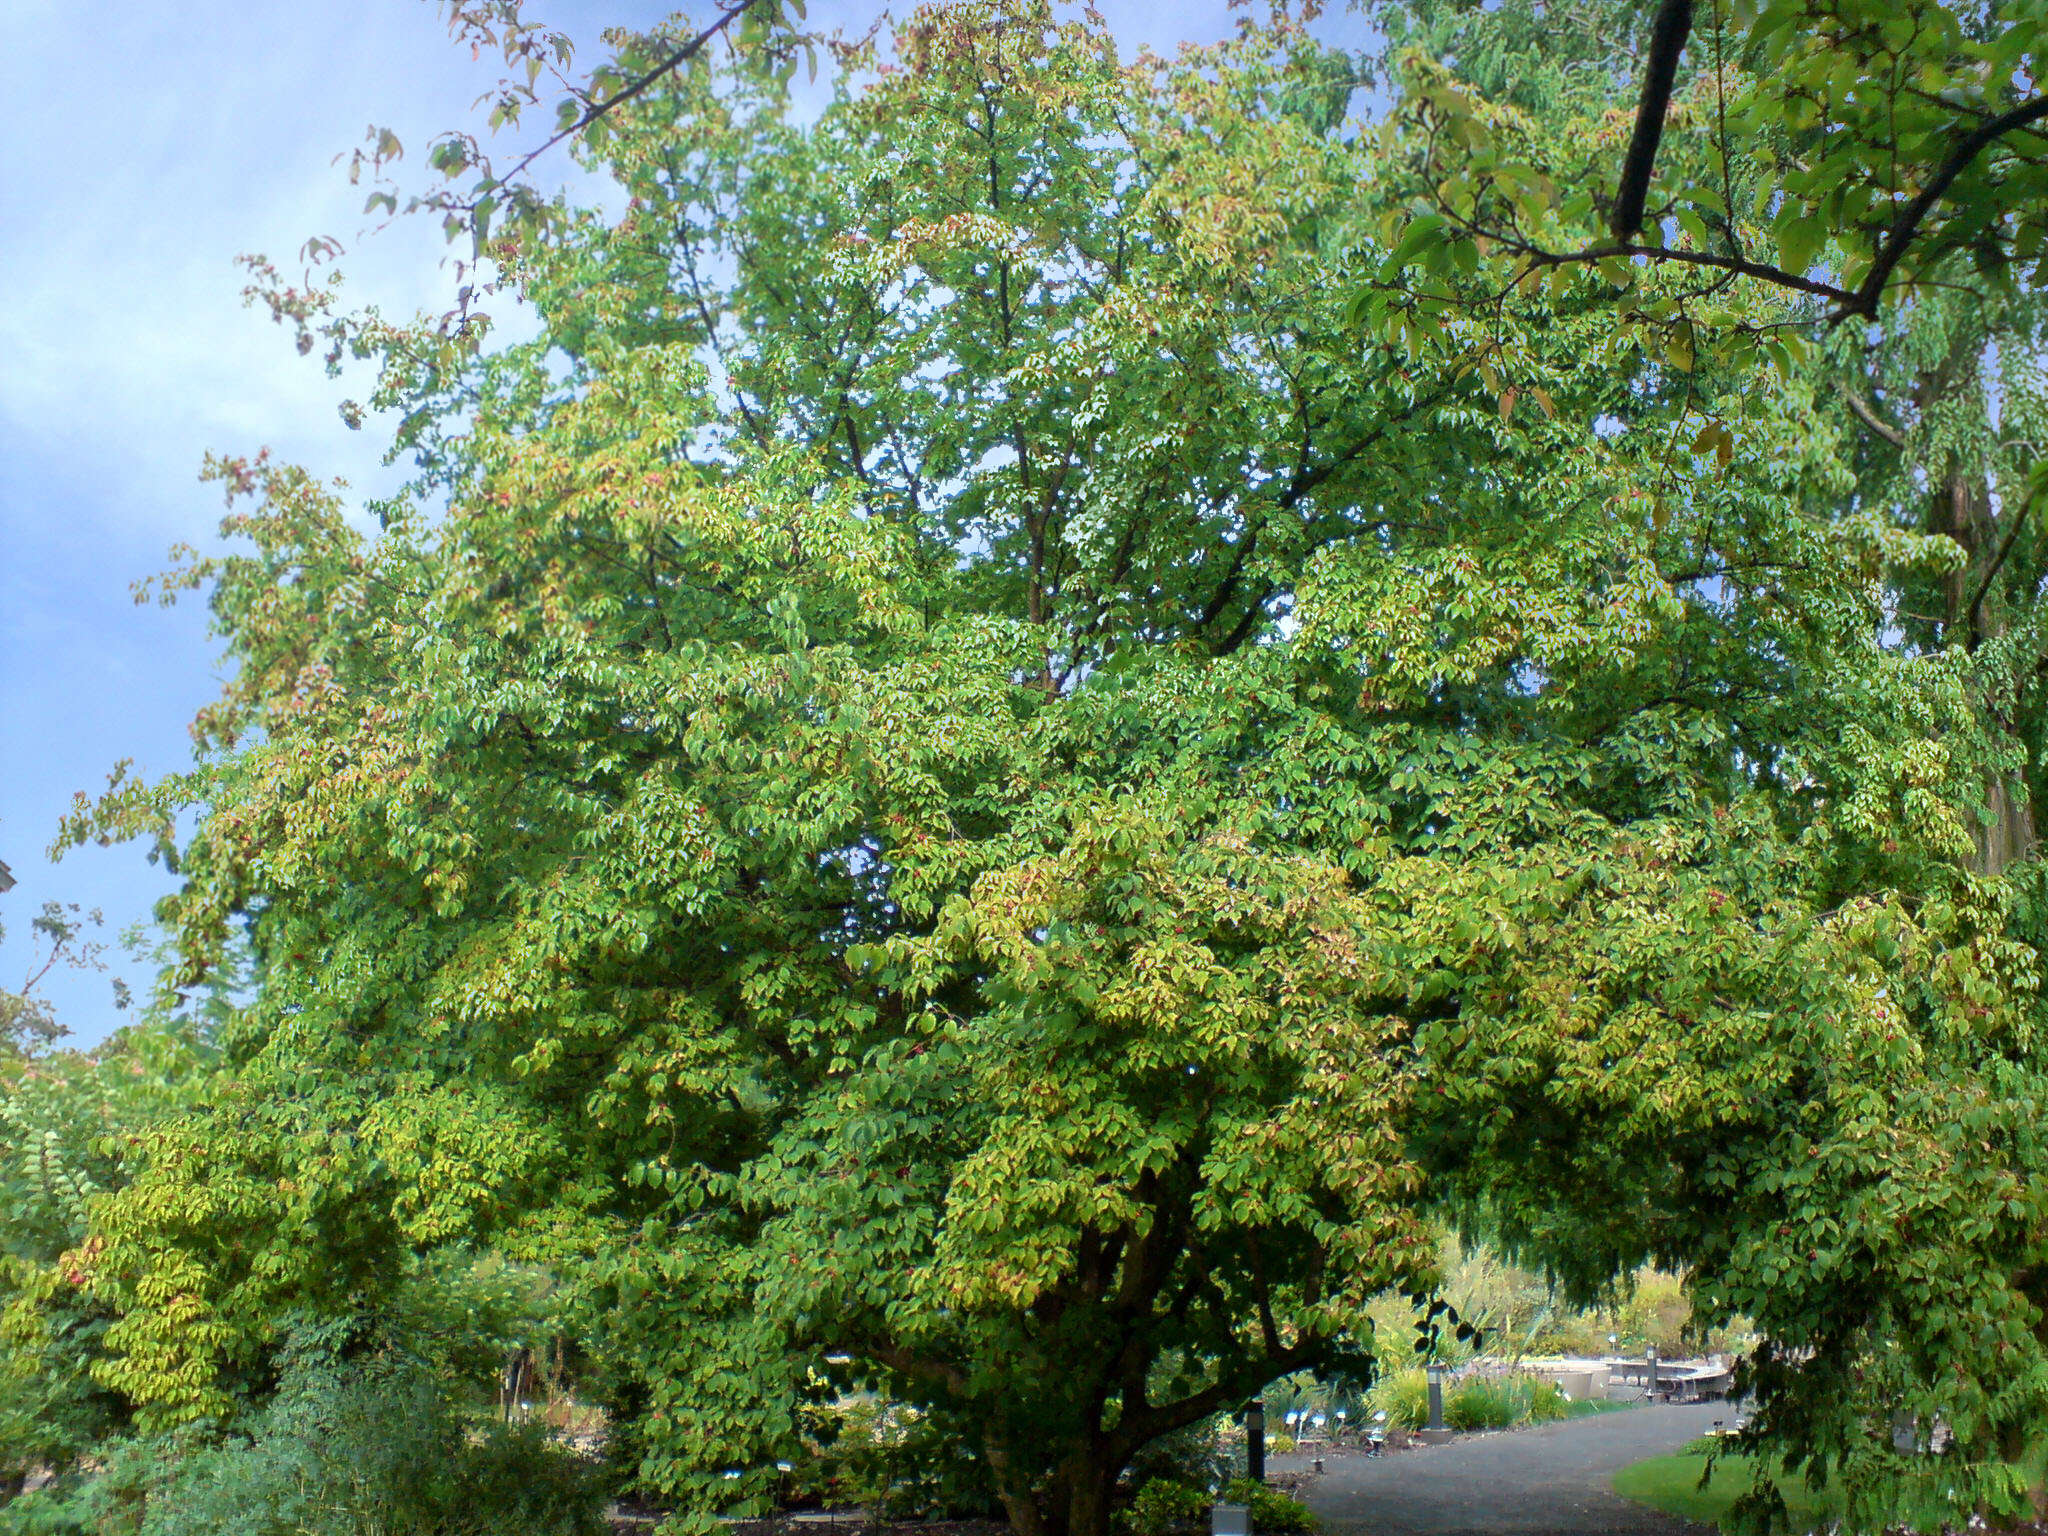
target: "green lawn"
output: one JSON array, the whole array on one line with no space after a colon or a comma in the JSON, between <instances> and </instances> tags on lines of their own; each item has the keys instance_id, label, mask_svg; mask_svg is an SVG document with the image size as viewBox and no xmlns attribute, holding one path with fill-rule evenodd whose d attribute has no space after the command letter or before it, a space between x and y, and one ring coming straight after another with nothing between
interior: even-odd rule
<instances>
[{"instance_id":1,"label":"green lawn","mask_svg":"<svg viewBox=\"0 0 2048 1536\"><path fill-rule=\"evenodd\" d=\"M1612 1487L1621 1496L1681 1517L1716 1524L1738 1498L1751 1487L1754 1473L1748 1457L1724 1456L1717 1464L1710 1484L1702 1490L1699 1482L1708 1462L1705 1454L1683 1453L1650 1458L1616 1472ZM1834 1518L1835 1503L1831 1490L1812 1491L1799 1478L1777 1478L1795 1531L1812 1530Z\"/></svg>"}]
</instances>

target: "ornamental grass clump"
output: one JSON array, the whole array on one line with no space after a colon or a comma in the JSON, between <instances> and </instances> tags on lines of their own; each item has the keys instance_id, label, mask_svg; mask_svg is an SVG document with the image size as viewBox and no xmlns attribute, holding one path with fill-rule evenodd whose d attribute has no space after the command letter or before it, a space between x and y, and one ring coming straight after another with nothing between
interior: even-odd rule
<instances>
[{"instance_id":1,"label":"ornamental grass clump","mask_svg":"<svg viewBox=\"0 0 2048 1536\"><path fill-rule=\"evenodd\" d=\"M1565 1397L1555 1383L1526 1373L1504 1375L1466 1377L1451 1385L1445 1393L1444 1414L1446 1425L1457 1430L1505 1429L1564 1418L1567 1409Z\"/></svg>"}]
</instances>

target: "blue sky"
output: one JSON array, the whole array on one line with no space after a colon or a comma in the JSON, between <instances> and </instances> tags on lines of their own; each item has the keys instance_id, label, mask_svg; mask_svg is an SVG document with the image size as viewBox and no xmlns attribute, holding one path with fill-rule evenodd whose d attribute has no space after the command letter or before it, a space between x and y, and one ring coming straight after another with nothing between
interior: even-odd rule
<instances>
[{"instance_id":1,"label":"blue sky","mask_svg":"<svg viewBox=\"0 0 2048 1536\"><path fill-rule=\"evenodd\" d=\"M0 682L0 853L19 883L0 900L0 984L18 985L31 963L29 918L48 900L101 908L112 931L142 920L170 882L136 847L78 849L54 865L43 855L75 791L97 789L121 758L154 776L190 762L186 723L218 685L201 603L166 609L134 605L130 584L162 568L173 542L207 545L221 512L217 492L195 478L205 452L250 453L261 447L367 492L384 483L376 426L351 434L336 414L349 383L331 381L261 314L241 307L238 253L265 252L287 270L308 236L331 235L346 244L344 298L399 314L448 308L454 280L437 227L415 220L360 238L362 194L333 162L374 123L392 127L416 154L442 128L477 125L470 104L497 76L450 44L438 7L423 0L364 0L338 8L220 0L182 5L12 0L0 78L10 114L0 186ZM1225 0L1099 0L1125 50L1226 36L1232 23ZM92 1043L118 1024L105 977L57 972L42 985L78 1043ZM579 62L594 62L601 27L654 21L665 6L530 0L530 11L582 41ZM859 0L813 0L810 24L863 30L879 8ZM140 989L149 969L133 960L115 967Z\"/></svg>"}]
</instances>

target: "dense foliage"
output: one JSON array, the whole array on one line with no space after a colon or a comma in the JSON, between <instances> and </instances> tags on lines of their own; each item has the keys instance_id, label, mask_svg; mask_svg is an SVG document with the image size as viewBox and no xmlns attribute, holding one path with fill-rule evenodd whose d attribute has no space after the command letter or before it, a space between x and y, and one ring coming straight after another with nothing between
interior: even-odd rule
<instances>
[{"instance_id":1,"label":"dense foliage","mask_svg":"<svg viewBox=\"0 0 2048 1536\"><path fill-rule=\"evenodd\" d=\"M164 1109L131 1110L120 1170L39 1239L7 1329L100 1418L10 1456L70 1468L89 1442L186 1446L139 1519L231 1482L272 1512L364 1395L424 1381L420 1421L466 1445L460 1414L506 1348L564 1336L625 1474L691 1521L765 1505L832 1450L820 1425L866 1391L909 1405L936 1504L994 1496L1022 1536L1102 1536L1128 1468L1283 1374L1371 1374L1373 1298L1437 1285L1441 1217L1489 1232L1587 1298L1650 1259L1686 1268L1700 1320L1755 1319L1758 1442L1846 1475L1859 1525L2019 1513L2048 1481L2037 1053L2041 708L2038 310L2005 261L1969 303L1940 296L1979 202L1957 203L1871 334L1824 331L1823 293L1676 260L1538 263L1459 199L1576 229L1595 218L1529 167L1594 164L1631 92L1630 31L1605 8L1382 6L1389 58L1352 60L1285 19L1175 60L1120 61L1101 27L1015 0L919 11L891 45L841 46L833 102L802 117L772 28L714 69L688 30L631 41L626 57L666 59L581 142L620 204L476 231L534 339L487 350L475 316L402 328L273 288L276 313L372 364L416 481L366 521L308 473L261 459L220 462L232 543L169 578L206 591L233 667L193 773L82 809L70 836L151 836L177 863L175 987L200 988L249 956L213 1065ZM1950 65L2013 52L2004 12L1926 36ZM1898 1418L1942 1419L1956 1447L1937 1467L1889 1438ZM1343 116L1366 74L1405 93L1372 132ZM573 1530L589 1490L561 1466L550 1516ZM1808 184L1757 160L1779 218ZM2021 179L2024 136L1970 173ZM1667 142L1668 186L1715 148ZM455 1466L438 1530L471 1500Z\"/></svg>"}]
</instances>

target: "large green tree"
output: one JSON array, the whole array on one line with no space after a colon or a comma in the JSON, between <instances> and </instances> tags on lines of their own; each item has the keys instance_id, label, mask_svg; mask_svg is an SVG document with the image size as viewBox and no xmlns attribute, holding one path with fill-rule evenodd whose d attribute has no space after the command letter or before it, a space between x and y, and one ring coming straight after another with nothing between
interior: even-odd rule
<instances>
[{"instance_id":1,"label":"large green tree","mask_svg":"<svg viewBox=\"0 0 2048 1536\"><path fill-rule=\"evenodd\" d=\"M160 1422L224 1414L266 1389L283 1316L373 1308L413 1254L481 1239L551 1266L578 1290L647 1484L699 1512L766 1496L807 1400L861 1382L918 1400L977 1451L1020 1532L1097 1536L1134 1452L1291 1370L1353 1362L1369 1296L1431 1281L1428 1203L1455 1196L1589 1286L1655 1252L1702 1261L1736 1305L1776 1273L1759 1247L1800 1123L1881 1159L1844 1106L1918 1093L1937 1162L1942 1095L1982 1079L2004 1036L1955 1028L1973 1006L2023 1029L2031 952L1999 934L2002 895L1968 872L1966 806L1996 759L1953 667L1885 649L1887 529L1840 522L1850 456L1796 372L1767 394L1728 357L1648 354L1578 276L1487 312L1401 298L1357 328L1347 272L1400 268L1407 215L1436 186L1436 137L1341 131L1355 67L1286 23L1174 62L1121 63L1101 32L1021 2L919 12L887 58L848 49L840 95L815 123L792 115L772 45L726 70L667 70L609 110L593 163L617 180L622 214L564 211L491 249L541 323L534 341L483 353L475 330L326 318L302 293L273 292L280 313L372 358L419 477L366 534L331 489L266 461L222 463L242 550L194 562L235 667L193 776L117 790L75 829L173 842L184 980L200 982L246 927L263 974L204 1110L157 1135L144 1177L103 1207L84 1283L121 1312L98 1373ZM1928 1226L1914 1258L1967 1270L1992 1237ZM1715 296L1729 323L1765 335L1787 312L1768 291ZM1634 279L1661 315L1697 302L1680 272ZM1565 98L1521 130L1572 143L1584 118ZM1441 246L1444 281L1480 285L1486 271ZM1842 1263L1895 1296L1867 1244ZM636 59L677 54L685 33L635 42Z\"/></svg>"}]
</instances>

